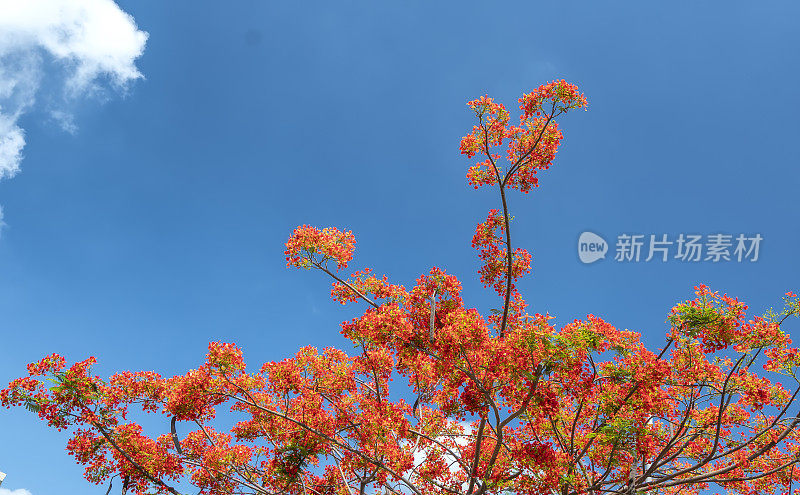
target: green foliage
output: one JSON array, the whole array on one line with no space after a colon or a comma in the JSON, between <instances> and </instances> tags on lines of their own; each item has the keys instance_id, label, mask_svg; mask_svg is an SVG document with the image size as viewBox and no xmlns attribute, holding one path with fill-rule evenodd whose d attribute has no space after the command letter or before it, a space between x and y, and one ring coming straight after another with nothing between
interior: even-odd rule
<instances>
[{"instance_id":1,"label":"green foliage","mask_svg":"<svg viewBox=\"0 0 800 495\"><path fill-rule=\"evenodd\" d=\"M720 315L714 307L705 304L696 306L686 304L679 306L681 310L671 315L668 318L671 324L682 329L689 337L694 338L698 336L703 330L718 323L721 319Z\"/></svg>"}]
</instances>

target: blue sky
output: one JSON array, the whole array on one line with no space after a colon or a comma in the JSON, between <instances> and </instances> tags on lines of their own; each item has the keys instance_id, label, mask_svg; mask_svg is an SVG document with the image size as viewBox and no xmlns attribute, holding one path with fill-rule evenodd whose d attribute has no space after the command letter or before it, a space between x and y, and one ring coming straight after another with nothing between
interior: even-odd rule
<instances>
[{"instance_id":1,"label":"blue sky","mask_svg":"<svg viewBox=\"0 0 800 495\"><path fill-rule=\"evenodd\" d=\"M514 109L518 96L545 82L563 78L580 86L589 101L589 111L570 114L562 123L565 139L555 162L530 195L511 194L514 242L533 254L533 272L519 285L534 311L554 314L560 324L593 312L620 327L639 331L653 349L663 341L666 313L675 302L689 298L699 282L747 301L756 314L780 303L783 292L800 289L798 198L800 66L791 46L800 46L797 2L654 3L648 2L406 2L173 2L117 2L135 21L128 50L116 53L118 65L98 69L78 92L69 89L80 54L60 60L41 45L28 45L42 77L33 97L14 122L26 140L17 174L0 181L4 227L0 235L0 383L22 375L25 364L55 351L75 360L96 355L98 375L128 369L156 370L167 376L199 365L210 340L237 342L252 365L289 356L302 345L348 345L338 333L338 324L356 313L329 301L329 282L320 274L286 269L282 245L296 224L352 229L358 241L353 268L370 267L406 285L436 265L462 278L466 302L485 311L500 304L477 281L478 260L469 244L475 226L498 201L493 190L472 191L464 176L470 161L458 154L458 141L474 124L465 102L486 93ZM25 488L35 495L101 492L83 481L80 469L64 451L67 434L47 430L33 414L0 410L0 470L8 473L4 488ZM613 244L620 233L762 235L758 262L615 262L612 256L587 266L577 260L578 235L589 229ZM18 70L0 48L0 84ZM137 54L137 31L149 35Z\"/></svg>"}]
</instances>

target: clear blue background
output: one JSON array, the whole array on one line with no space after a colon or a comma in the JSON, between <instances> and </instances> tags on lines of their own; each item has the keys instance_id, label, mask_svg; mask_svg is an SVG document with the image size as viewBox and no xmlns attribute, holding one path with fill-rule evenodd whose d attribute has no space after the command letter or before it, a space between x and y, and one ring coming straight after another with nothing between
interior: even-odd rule
<instances>
[{"instance_id":1,"label":"clear blue background","mask_svg":"<svg viewBox=\"0 0 800 495\"><path fill-rule=\"evenodd\" d=\"M128 369L156 370L167 376L200 365L210 340L237 342L252 365L287 357L304 344L346 346L337 325L356 313L329 301L330 282L321 274L286 269L282 245L296 224L350 228L359 240L353 268L370 267L408 285L435 264L462 278L467 303L484 311L500 303L476 281L477 259L469 244L475 226L498 201L494 191L472 191L463 177L470 162L458 154L458 141L474 123L465 101L487 93L514 109L518 96L547 81L562 78L579 85L590 101L589 111L572 113L563 122L565 139L555 163L530 195L511 194L514 243L532 251L535 268L519 286L536 312L551 312L561 324L594 312L620 327L640 331L652 349L663 343L666 313L676 301L687 299L697 282L742 298L757 314L779 303L783 292L800 289L798 171L799 4L795 2L518 2L493 5L485 2L154 2L120 2L150 37L138 66L147 79L132 85L127 97L76 107L77 136L62 132L42 114L31 113L21 122L28 135L22 174L0 183L0 199L8 225L0 239L0 383L24 374L24 365L54 351L74 360L97 355L101 376ZM757 263L617 263L610 258L588 266L577 261L576 240L583 230L596 231L612 241L618 233L760 233L764 238ZM83 481L82 470L63 451L67 435L51 431L25 410L0 411L0 469L10 474L3 488L27 488L35 495L105 492Z\"/></svg>"}]
</instances>

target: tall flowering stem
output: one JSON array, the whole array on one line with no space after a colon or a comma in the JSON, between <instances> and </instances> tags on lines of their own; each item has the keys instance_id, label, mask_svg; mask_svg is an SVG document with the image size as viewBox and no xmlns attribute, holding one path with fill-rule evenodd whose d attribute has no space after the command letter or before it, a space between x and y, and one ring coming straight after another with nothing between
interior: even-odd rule
<instances>
[{"instance_id":1,"label":"tall flowering stem","mask_svg":"<svg viewBox=\"0 0 800 495\"><path fill-rule=\"evenodd\" d=\"M514 286L513 282L520 276L520 265L530 265L530 255L524 250L512 251L509 209L506 196L507 189L517 189L525 194L538 185L537 172L550 168L563 136L557 125L556 119L570 110L586 108L587 102L576 86L562 80L543 85L519 99L519 125L510 125L510 115L504 106L485 96L468 103L478 121L471 133L461 139L461 153L470 158L480 155L486 158L471 167L467 175L469 181L476 189L481 186L498 186L502 206L502 230L505 235L505 250L493 245L499 242L481 244L481 257L485 265L481 268L482 280L487 286L497 278L497 270L505 270L505 287L491 283L504 299L502 317L498 329L500 337L505 334ZM503 148L508 165L504 170L500 164ZM480 224L476 236L485 228L485 224ZM486 277L487 272L495 275ZM479 247L473 239L473 246Z\"/></svg>"}]
</instances>

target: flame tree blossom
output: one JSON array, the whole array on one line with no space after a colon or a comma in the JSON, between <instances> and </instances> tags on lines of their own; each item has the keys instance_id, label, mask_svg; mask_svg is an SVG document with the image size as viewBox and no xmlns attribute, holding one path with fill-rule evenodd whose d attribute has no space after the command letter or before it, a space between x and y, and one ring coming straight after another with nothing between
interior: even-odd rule
<instances>
[{"instance_id":1,"label":"flame tree blossom","mask_svg":"<svg viewBox=\"0 0 800 495\"><path fill-rule=\"evenodd\" d=\"M513 282L530 271L531 255L513 248L506 194L513 189L526 194L538 185L538 173L550 167L563 137L556 121L567 112L586 107L586 100L574 85L555 80L519 98L519 124L513 125L507 109L487 96L468 102L478 122L460 144L461 153L478 161L466 172L469 185L496 187L500 202L477 227L471 243L481 258L480 280L496 292L503 309L484 316L463 301L460 280L438 267L431 268L407 288L364 267L347 277L336 274L353 262L354 234L334 228L297 227L285 246L287 266L320 271L333 278L332 299L342 304L365 304L363 314L341 324L341 334L356 347L352 354L333 348L302 347L292 358L247 367L242 349L232 343L210 342L204 363L186 373L167 378L151 371L122 371L105 380L90 373L94 357L68 366L64 357L52 354L28 366L28 373L0 391L0 402L7 407L24 406L54 428L71 432L66 451L85 467L86 479L96 484L119 478L123 493L178 493L177 485L189 482L206 495L239 494L344 495L381 494L503 495L699 494L714 490L735 494L800 494L798 460L800 456L800 419L796 410L800 353L783 327L800 313L800 300L794 292L785 293L783 309L749 317L745 303L699 284L692 299L676 304L667 315L664 346L652 351L643 346L638 333L620 329L592 314L556 329L549 314L532 313ZM164 428L149 435L132 417L131 413L162 415ZM237 419L233 426L221 430L218 412Z\"/></svg>"}]
</instances>

